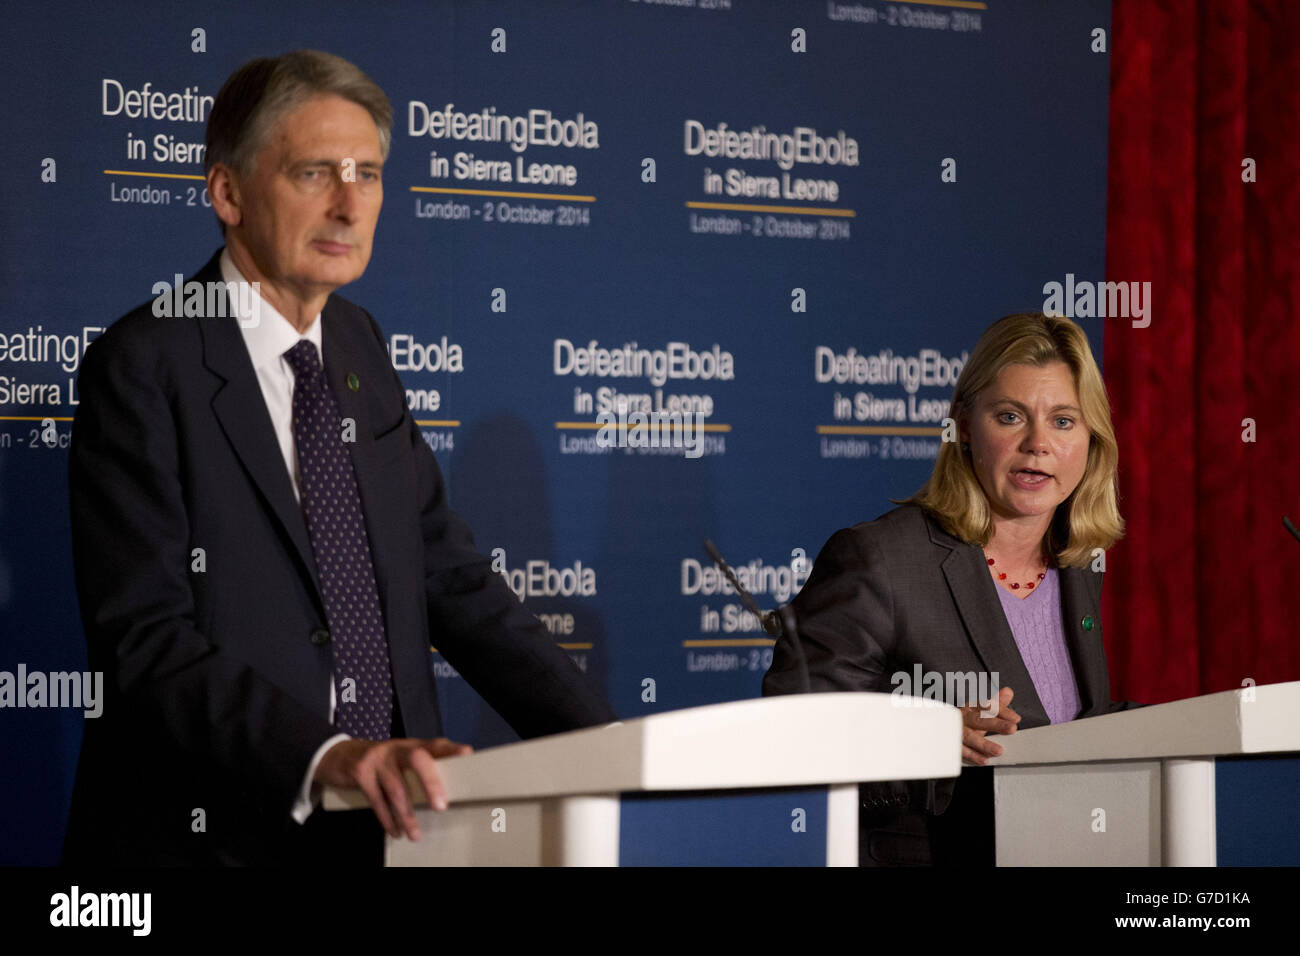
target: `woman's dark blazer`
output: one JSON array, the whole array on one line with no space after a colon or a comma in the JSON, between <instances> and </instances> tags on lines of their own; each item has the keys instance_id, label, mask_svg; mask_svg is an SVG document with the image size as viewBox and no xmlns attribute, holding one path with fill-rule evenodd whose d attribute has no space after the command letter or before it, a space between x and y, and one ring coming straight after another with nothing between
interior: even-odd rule
<instances>
[{"instance_id":1,"label":"woman's dark blazer","mask_svg":"<svg viewBox=\"0 0 1300 956\"><path fill-rule=\"evenodd\" d=\"M808 581L792 604L799 638L807 659L810 691L894 691L891 676L901 671L912 677L917 663L923 671L997 674L998 685L1015 691L1011 707L1021 715L1020 730L1050 723L1014 640L981 547L951 536L926 509L906 504L867 522L836 532L821 550ZM1063 567L1059 571L1062 619L1079 692L1082 719L1141 705L1111 701L1100 611L1103 572ZM954 778L933 781L863 784L865 810L888 809L944 814L953 796ZM775 643L773 662L763 681L763 695L800 692L800 678L788 635Z\"/></svg>"}]
</instances>

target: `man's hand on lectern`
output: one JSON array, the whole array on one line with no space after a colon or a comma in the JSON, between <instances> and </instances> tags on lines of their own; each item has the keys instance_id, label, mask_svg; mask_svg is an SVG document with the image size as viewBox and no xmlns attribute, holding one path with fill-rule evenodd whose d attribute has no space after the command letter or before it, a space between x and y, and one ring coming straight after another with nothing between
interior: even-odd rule
<instances>
[{"instance_id":1,"label":"man's hand on lectern","mask_svg":"<svg viewBox=\"0 0 1300 956\"><path fill-rule=\"evenodd\" d=\"M1008 687L1001 687L997 702L990 701L985 704L968 706L960 708L963 717L962 760L982 766L986 764L988 756L1000 756L1004 748L984 736L988 733L1013 734L1021 719L1020 715L1009 707L1014 692ZM981 716L982 711L986 713L992 712L993 716Z\"/></svg>"},{"instance_id":2,"label":"man's hand on lectern","mask_svg":"<svg viewBox=\"0 0 1300 956\"><path fill-rule=\"evenodd\" d=\"M470 754L473 748L444 738L420 739L405 738L382 741L351 739L337 743L325 753L315 771L313 781L320 784L362 789L379 821L391 837L398 838L404 832L413 841L419 840L421 835L405 785L404 773L409 767L420 778L430 805L439 812L447 808L447 794L437 770L435 759Z\"/></svg>"}]
</instances>

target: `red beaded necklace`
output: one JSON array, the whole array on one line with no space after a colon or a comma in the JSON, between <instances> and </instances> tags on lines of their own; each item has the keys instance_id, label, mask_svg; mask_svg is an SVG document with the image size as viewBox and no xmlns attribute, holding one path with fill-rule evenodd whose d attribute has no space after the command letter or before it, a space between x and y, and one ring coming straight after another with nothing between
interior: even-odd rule
<instances>
[{"instance_id":1,"label":"red beaded necklace","mask_svg":"<svg viewBox=\"0 0 1300 956\"><path fill-rule=\"evenodd\" d=\"M1037 583L1045 577L1046 569L1038 574L1036 580L1024 583L1027 589L1032 589L1036 587ZM1016 582L1012 582L1009 587L1014 590L1020 589L1021 585ZM1004 572L998 572L998 580L1005 580L1008 575ZM994 559L988 556L987 563L992 568L995 564ZM1045 554L1042 559L1043 563L1043 568L1047 569L1047 558Z\"/></svg>"}]
</instances>

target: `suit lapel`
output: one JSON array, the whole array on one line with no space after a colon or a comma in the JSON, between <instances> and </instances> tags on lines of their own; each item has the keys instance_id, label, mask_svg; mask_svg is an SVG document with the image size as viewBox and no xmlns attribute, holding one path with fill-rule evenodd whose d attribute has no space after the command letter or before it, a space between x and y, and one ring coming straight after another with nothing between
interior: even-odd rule
<instances>
[{"instance_id":1,"label":"suit lapel","mask_svg":"<svg viewBox=\"0 0 1300 956\"><path fill-rule=\"evenodd\" d=\"M1109 680L1106 672L1104 653L1097 653L1101 640L1100 613L1091 588L1093 571L1086 568L1061 568L1058 576L1061 585L1063 624L1080 696L1081 715L1091 715L1099 702L1103 711L1109 704ZM1092 629L1086 630L1082 624L1085 617L1091 617Z\"/></svg>"},{"instance_id":2,"label":"suit lapel","mask_svg":"<svg viewBox=\"0 0 1300 956\"><path fill-rule=\"evenodd\" d=\"M930 515L926 514L931 541L949 552L942 560L941 567L960 615L986 671L997 671L1000 686L1009 686L1015 693L1010 707L1022 716L1022 727L1048 724L1049 720L1013 637L981 550L948 534Z\"/></svg>"},{"instance_id":3,"label":"suit lapel","mask_svg":"<svg viewBox=\"0 0 1300 956\"><path fill-rule=\"evenodd\" d=\"M205 366L222 379L212 398L213 412L236 454L293 546L301 570L309 582L319 610L324 614L313 552L307 530L254 369L236 319L229 317L206 317L198 322L203 341ZM197 282L220 281L219 251L195 277Z\"/></svg>"},{"instance_id":4,"label":"suit lapel","mask_svg":"<svg viewBox=\"0 0 1300 956\"><path fill-rule=\"evenodd\" d=\"M360 354L363 344L355 341L357 327L348 321L333 296L321 311L324 370L342 417L355 423L355 436L348 448L357 482L378 590L387 621L393 621L393 609L390 605L388 563L382 559L387 550L389 536L397 530L381 519L385 509L384 477L373 458L375 426L365 396L380 383L370 381Z\"/></svg>"},{"instance_id":5,"label":"suit lapel","mask_svg":"<svg viewBox=\"0 0 1300 956\"><path fill-rule=\"evenodd\" d=\"M354 377L355 389L349 385L349 376L356 374L354 355L355 347L351 340L352 331L331 297L322 310L322 339L324 372L333 392L342 417L355 423L355 440L348 444L354 468L359 473L365 468L367 456L360 453L363 448L368 450L373 433L372 424L362 397L360 376ZM373 387L375 383L365 382L366 387Z\"/></svg>"}]
</instances>

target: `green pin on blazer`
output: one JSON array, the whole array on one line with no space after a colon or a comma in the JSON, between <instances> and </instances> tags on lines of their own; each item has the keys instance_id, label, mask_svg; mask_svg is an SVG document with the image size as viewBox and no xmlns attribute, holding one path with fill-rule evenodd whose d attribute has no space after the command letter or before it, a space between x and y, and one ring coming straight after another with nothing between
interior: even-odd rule
<instances>
[{"instance_id":1,"label":"green pin on blazer","mask_svg":"<svg viewBox=\"0 0 1300 956\"><path fill-rule=\"evenodd\" d=\"M1092 616L1088 615L1083 617L1081 623L1084 630L1089 631L1093 630L1094 622Z\"/></svg>"},{"instance_id":2,"label":"green pin on blazer","mask_svg":"<svg viewBox=\"0 0 1300 956\"><path fill-rule=\"evenodd\" d=\"M352 391L355 392L359 391L359 377L354 373L348 373L346 380L348 388Z\"/></svg>"}]
</instances>

